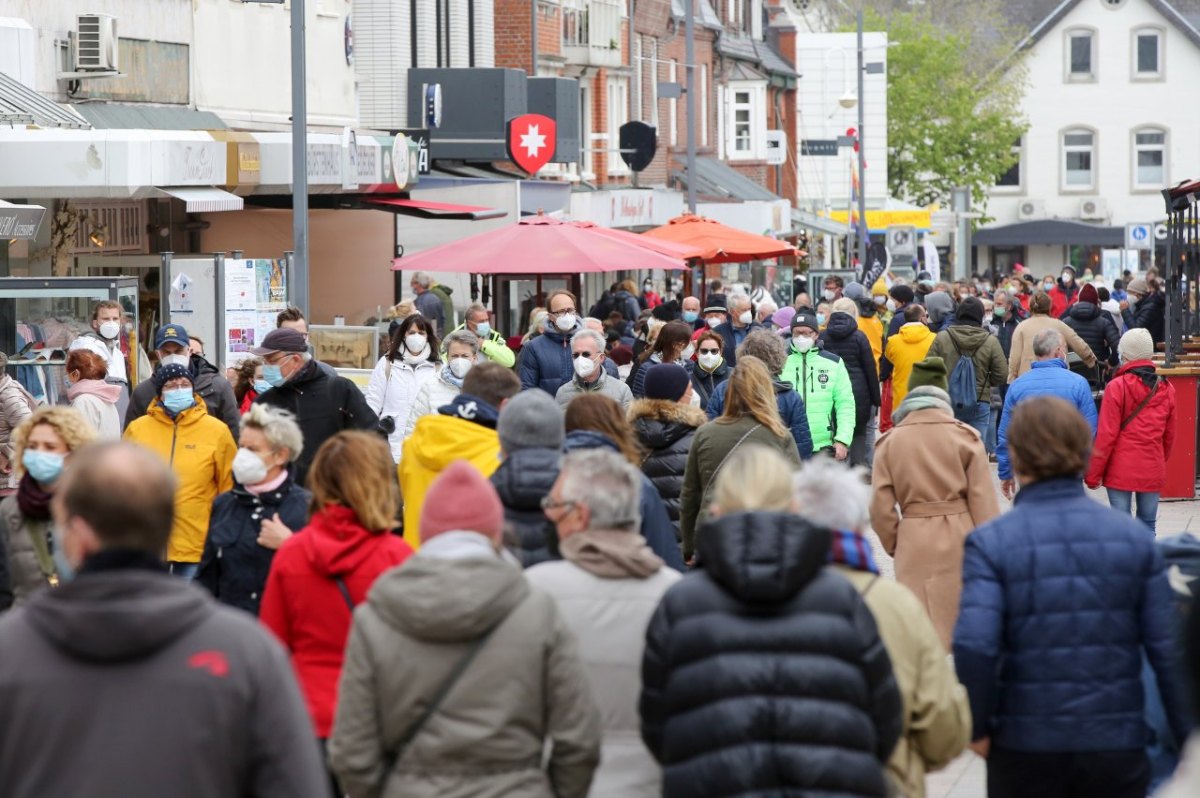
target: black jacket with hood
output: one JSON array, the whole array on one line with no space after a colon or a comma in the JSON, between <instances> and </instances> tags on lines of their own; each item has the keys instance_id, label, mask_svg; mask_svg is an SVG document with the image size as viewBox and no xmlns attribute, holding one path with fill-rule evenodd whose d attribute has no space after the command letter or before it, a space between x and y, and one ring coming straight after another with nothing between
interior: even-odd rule
<instances>
[{"instance_id":1,"label":"black jacket with hood","mask_svg":"<svg viewBox=\"0 0 1200 798\"><path fill-rule=\"evenodd\" d=\"M534 447L509 452L490 479L503 505L506 525L505 542L509 549L526 568L544 561L559 559L557 535L554 524L547 519L540 503L542 498L548 495L559 474L562 452L557 449Z\"/></svg>"},{"instance_id":2,"label":"black jacket with hood","mask_svg":"<svg viewBox=\"0 0 1200 798\"><path fill-rule=\"evenodd\" d=\"M193 377L194 391L204 400L208 414L227 423L236 442L240 432L240 405L229 382L216 367L200 355L192 354L190 362L190 370ZM149 377L137 385L132 392L124 423L125 428L135 420L145 415L150 404L160 394Z\"/></svg>"},{"instance_id":3,"label":"black jacket with hood","mask_svg":"<svg viewBox=\"0 0 1200 798\"><path fill-rule=\"evenodd\" d=\"M143 554L109 551L91 557L74 580L36 595L25 607L0 617L0 779L0 794L8 798L55 796L146 798L185 794L191 798L226 798L240 794L266 798L326 798L329 787L306 708L285 651L251 615L217 605L200 587L141 565ZM139 567L110 568L122 559L139 561Z\"/></svg>"},{"instance_id":4,"label":"black jacket with hood","mask_svg":"<svg viewBox=\"0 0 1200 798\"><path fill-rule=\"evenodd\" d=\"M1111 316L1097 305L1091 302L1079 301L1067 309L1061 318L1066 325L1076 332L1091 349L1098 361L1107 362L1113 365L1118 365L1118 347L1120 335Z\"/></svg>"},{"instance_id":5,"label":"black jacket with hood","mask_svg":"<svg viewBox=\"0 0 1200 798\"><path fill-rule=\"evenodd\" d=\"M680 500L689 451L696 429L708 421L706 414L698 408L663 400L639 399L632 404L629 415L635 433L647 453L642 463L642 471L654 485L667 508L677 540L679 536Z\"/></svg>"},{"instance_id":6,"label":"black jacket with hood","mask_svg":"<svg viewBox=\"0 0 1200 798\"><path fill-rule=\"evenodd\" d=\"M1151 334L1153 340L1156 344L1165 342L1165 295L1159 291L1154 291L1123 312L1123 319L1128 329L1139 328L1147 329Z\"/></svg>"},{"instance_id":7,"label":"black jacket with hood","mask_svg":"<svg viewBox=\"0 0 1200 798\"><path fill-rule=\"evenodd\" d=\"M881 407L881 401L879 377L870 343L865 334L858 329L856 320L845 312L835 312L830 314L826 328L819 337L825 351L838 355L842 360L847 370L853 390L856 414L855 431L864 432L873 407Z\"/></svg>"},{"instance_id":8,"label":"black jacket with hood","mask_svg":"<svg viewBox=\"0 0 1200 798\"><path fill-rule=\"evenodd\" d=\"M831 546L831 533L790 513L756 512L732 514L706 523L696 538L701 569L689 574L666 593L650 622L643 662L643 687L640 703L643 739L663 768L663 797L676 798L715 794L729 798L775 795L885 796L884 765L900 735L902 705L889 660L870 612L851 583L824 567Z\"/></svg>"}]
</instances>

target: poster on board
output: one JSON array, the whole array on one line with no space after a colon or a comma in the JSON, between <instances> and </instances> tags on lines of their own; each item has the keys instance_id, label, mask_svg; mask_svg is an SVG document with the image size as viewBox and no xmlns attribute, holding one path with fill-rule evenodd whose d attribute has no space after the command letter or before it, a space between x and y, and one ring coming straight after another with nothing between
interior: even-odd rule
<instances>
[{"instance_id":1,"label":"poster on board","mask_svg":"<svg viewBox=\"0 0 1200 798\"><path fill-rule=\"evenodd\" d=\"M260 344L268 332L274 329L278 313L287 308L289 300L286 268L283 260L261 259L226 259L225 264L225 276L224 341L226 366L235 366L251 355L250 349Z\"/></svg>"}]
</instances>

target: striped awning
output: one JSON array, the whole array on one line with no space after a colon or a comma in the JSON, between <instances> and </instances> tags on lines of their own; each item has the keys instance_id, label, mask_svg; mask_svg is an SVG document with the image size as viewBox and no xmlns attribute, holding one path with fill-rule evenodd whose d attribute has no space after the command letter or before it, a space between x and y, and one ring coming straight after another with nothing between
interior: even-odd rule
<instances>
[{"instance_id":1,"label":"striped awning","mask_svg":"<svg viewBox=\"0 0 1200 798\"><path fill-rule=\"evenodd\" d=\"M187 213L201 213L231 211L239 211L243 209L244 202L242 197L218 188L208 187L161 187L157 190L163 195L171 197L184 201Z\"/></svg>"},{"instance_id":2,"label":"striped awning","mask_svg":"<svg viewBox=\"0 0 1200 798\"><path fill-rule=\"evenodd\" d=\"M91 127L88 122L68 108L45 98L38 92L26 86L3 72L0 72L0 123L8 125L21 124L34 124L44 127L87 129Z\"/></svg>"}]
</instances>

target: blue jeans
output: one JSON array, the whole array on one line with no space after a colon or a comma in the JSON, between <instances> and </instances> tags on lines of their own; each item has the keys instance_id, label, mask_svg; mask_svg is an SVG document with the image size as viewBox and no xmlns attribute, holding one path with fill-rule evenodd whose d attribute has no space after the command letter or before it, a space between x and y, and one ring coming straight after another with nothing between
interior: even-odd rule
<instances>
[{"instance_id":1,"label":"blue jeans","mask_svg":"<svg viewBox=\"0 0 1200 798\"><path fill-rule=\"evenodd\" d=\"M1125 514L1130 514L1134 496L1136 495L1136 518L1144 523L1152 533L1156 531L1156 519L1160 493L1122 491L1110 488L1106 488L1110 507Z\"/></svg>"},{"instance_id":2,"label":"blue jeans","mask_svg":"<svg viewBox=\"0 0 1200 798\"><path fill-rule=\"evenodd\" d=\"M169 572L174 575L189 581L194 579L198 571L199 563L195 562L191 563L187 562L170 561L167 563Z\"/></svg>"},{"instance_id":3,"label":"blue jeans","mask_svg":"<svg viewBox=\"0 0 1200 798\"><path fill-rule=\"evenodd\" d=\"M990 454L994 453L997 447L998 423L1001 409L992 407L990 410L987 432L983 439L986 451Z\"/></svg>"},{"instance_id":4,"label":"blue jeans","mask_svg":"<svg viewBox=\"0 0 1200 798\"><path fill-rule=\"evenodd\" d=\"M965 421L979 432L981 438L987 447L989 425L991 421L991 400L977 403L976 415L971 419ZM993 449L988 449L989 453Z\"/></svg>"}]
</instances>

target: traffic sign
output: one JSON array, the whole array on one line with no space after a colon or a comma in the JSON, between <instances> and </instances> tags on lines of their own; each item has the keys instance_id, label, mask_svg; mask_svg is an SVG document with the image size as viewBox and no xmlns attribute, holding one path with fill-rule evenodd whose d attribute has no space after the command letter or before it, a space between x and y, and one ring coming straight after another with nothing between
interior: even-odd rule
<instances>
[{"instance_id":1,"label":"traffic sign","mask_svg":"<svg viewBox=\"0 0 1200 798\"><path fill-rule=\"evenodd\" d=\"M803 156L837 156L839 143L837 139L820 140L812 139L802 139L800 143L800 154Z\"/></svg>"},{"instance_id":2,"label":"traffic sign","mask_svg":"<svg viewBox=\"0 0 1200 798\"><path fill-rule=\"evenodd\" d=\"M1132 223L1126 225L1125 232L1125 249L1152 249L1154 244L1153 225L1149 223Z\"/></svg>"},{"instance_id":3,"label":"traffic sign","mask_svg":"<svg viewBox=\"0 0 1200 798\"><path fill-rule=\"evenodd\" d=\"M766 133L766 163L769 165L785 165L787 158L787 149L788 145L786 131L780 130L768 130Z\"/></svg>"}]
</instances>

